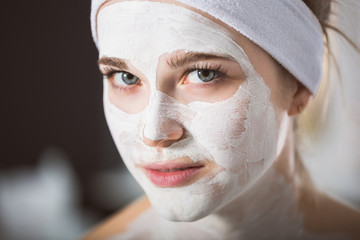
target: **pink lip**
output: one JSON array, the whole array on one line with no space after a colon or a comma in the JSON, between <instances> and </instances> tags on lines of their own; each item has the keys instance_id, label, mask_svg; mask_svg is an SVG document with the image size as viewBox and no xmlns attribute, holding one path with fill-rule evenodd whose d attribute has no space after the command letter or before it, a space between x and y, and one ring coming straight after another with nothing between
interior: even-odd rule
<instances>
[{"instance_id":1,"label":"pink lip","mask_svg":"<svg viewBox=\"0 0 360 240\"><path fill-rule=\"evenodd\" d=\"M142 167L144 170L147 176L151 181L151 182L160 187L175 187L183 185L191 181L200 173L204 166L203 165L171 162L169 162L160 164L156 163L148 164Z\"/></svg>"}]
</instances>

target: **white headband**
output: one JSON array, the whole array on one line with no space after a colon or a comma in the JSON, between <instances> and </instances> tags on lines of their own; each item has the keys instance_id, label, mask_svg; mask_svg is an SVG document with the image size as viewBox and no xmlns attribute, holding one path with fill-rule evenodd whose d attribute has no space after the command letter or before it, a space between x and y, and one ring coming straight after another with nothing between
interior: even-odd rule
<instances>
[{"instance_id":1,"label":"white headband","mask_svg":"<svg viewBox=\"0 0 360 240\"><path fill-rule=\"evenodd\" d=\"M266 51L292 74L314 94L315 94L319 86L321 78L323 54L323 36L322 29L319 22L302 0L176 0L207 13L225 23L247 37ZM92 0L91 19L92 32L95 43L97 43L96 28L96 16L99 8L107 0Z\"/></svg>"}]
</instances>

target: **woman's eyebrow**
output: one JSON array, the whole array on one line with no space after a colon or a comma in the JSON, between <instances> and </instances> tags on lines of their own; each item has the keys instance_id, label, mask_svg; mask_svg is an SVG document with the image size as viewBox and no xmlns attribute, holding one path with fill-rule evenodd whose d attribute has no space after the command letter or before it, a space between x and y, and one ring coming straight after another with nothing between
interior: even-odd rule
<instances>
[{"instance_id":1,"label":"woman's eyebrow","mask_svg":"<svg viewBox=\"0 0 360 240\"><path fill-rule=\"evenodd\" d=\"M207 53L188 52L181 55L177 55L166 60L169 67L173 69L182 67L187 64L203 60L221 60L234 61L236 60L232 57L228 55L222 55Z\"/></svg>"},{"instance_id":2,"label":"woman's eyebrow","mask_svg":"<svg viewBox=\"0 0 360 240\"><path fill-rule=\"evenodd\" d=\"M114 57L101 57L98 61L99 66L101 64L115 67L123 70L127 70L128 68L128 67L125 61L122 59Z\"/></svg>"},{"instance_id":3,"label":"woman's eyebrow","mask_svg":"<svg viewBox=\"0 0 360 240\"><path fill-rule=\"evenodd\" d=\"M169 67L173 69L182 67L187 64L203 60L219 60L236 61L231 56L227 55L219 55L217 54L205 53L188 52L179 56L179 55L174 56L166 60ZM106 65L115 67L123 70L127 70L128 68L126 62L122 59L114 57L109 57L103 56L105 57L101 57L98 61L98 64Z\"/></svg>"}]
</instances>

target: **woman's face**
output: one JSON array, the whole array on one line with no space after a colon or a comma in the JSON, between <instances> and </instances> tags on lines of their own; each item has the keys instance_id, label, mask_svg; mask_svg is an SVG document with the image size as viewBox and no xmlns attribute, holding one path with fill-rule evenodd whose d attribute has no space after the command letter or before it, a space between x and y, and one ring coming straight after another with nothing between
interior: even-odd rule
<instances>
[{"instance_id":1,"label":"woman's face","mask_svg":"<svg viewBox=\"0 0 360 240\"><path fill-rule=\"evenodd\" d=\"M99 11L97 23L100 54L99 65L104 76L104 106L106 118L116 145L127 167L145 191L155 209L165 218L177 221L193 221L204 217L222 207L240 195L265 173L274 162L284 144L284 134L280 134L286 124L287 96L283 89L283 83L278 65L261 49L239 34L218 21L182 6L165 3L141 1L109 2Z\"/></svg>"}]
</instances>

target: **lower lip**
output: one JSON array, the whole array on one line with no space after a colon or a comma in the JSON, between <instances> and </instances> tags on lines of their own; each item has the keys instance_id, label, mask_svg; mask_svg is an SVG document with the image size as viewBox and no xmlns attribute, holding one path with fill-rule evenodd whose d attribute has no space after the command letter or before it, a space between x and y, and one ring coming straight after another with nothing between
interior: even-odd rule
<instances>
[{"instance_id":1,"label":"lower lip","mask_svg":"<svg viewBox=\"0 0 360 240\"><path fill-rule=\"evenodd\" d=\"M202 167L191 167L193 168L188 168L183 170L168 172L162 172L152 169L145 169L146 175L150 178L151 182L160 187L175 187L179 186L184 185L194 179L199 172L201 171Z\"/></svg>"}]
</instances>

